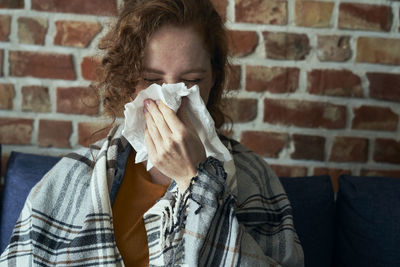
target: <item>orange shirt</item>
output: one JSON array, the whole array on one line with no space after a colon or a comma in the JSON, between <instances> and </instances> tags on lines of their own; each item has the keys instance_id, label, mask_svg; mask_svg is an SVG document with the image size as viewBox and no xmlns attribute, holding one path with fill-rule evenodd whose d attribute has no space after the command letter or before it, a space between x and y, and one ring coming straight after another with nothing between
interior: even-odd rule
<instances>
[{"instance_id":1,"label":"orange shirt","mask_svg":"<svg viewBox=\"0 0 400 267\"><path fill-rule=\"evenodd\" d=\"M121 254L123 260L126 266L148 266L149 261L147 235L142 217L145 212L154 205L157 200L164 195L168 187L166 186L152 183L150 174L146 171L145 167L142 163L136 164L134 162L135 153L131 151L126 166L125 175L118 191L112 207L113 213L113 221L115 238L117 246Z\"/></svg>"}]
</instances>

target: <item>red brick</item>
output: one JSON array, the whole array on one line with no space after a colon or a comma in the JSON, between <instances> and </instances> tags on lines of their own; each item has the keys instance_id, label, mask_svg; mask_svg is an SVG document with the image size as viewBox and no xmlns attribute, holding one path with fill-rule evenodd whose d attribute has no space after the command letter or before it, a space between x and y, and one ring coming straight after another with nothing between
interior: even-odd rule
<instances>
[{"instance_id":1,"label":"red brick","mask_svg":"<svg viewBox=\"0 0 400 267\"><path fill-rule=\"evenodd\" d=\"M261 92L266 91L273 93L287 93L294 92L298 88L299 78L299 68L272 67L252 66L246 66L246 90L249 91Z\"/></svg>"},{"instance_id":2,"label":"red brick","mask_svg":"<svg viewBox=\"0 0 400 267\"><path fill-rule=\"evenodd\" d=\"M283 25L287 24L287 4L286 0L235 0L235 16L236 22L255 23L266 24Z\"/></svg>"},{"instance_id":3,"label":"red brick","mask_svg":"<svg viewBox=\"0 0 400 267\"><path fill-rule=\"evenodd\" d=\"M82 75L84 79L92 81L96 81L98 78L98 71L101 64L99 59L96 59L92 57L84 57L81 64L81 69Z\"/></svg>"},{"instance_id":4,"label":"red brick","mask_svg":"<svg viewBox=\"0 0 400 267\"><path fill-rule=\"evenodd\" d=\"M30 44L45 45L45 39L48 28L48 24L47 19L38 17L36 18L20 17L18 20L18 35L20 43Z\"/></svg>"},{"instance_id":5,"label":"red brick","mask_svg":"<svg viewBox=\"0 0 400 267\"><path fill-rule=\"evenodd\" d=\"M244 131L241 136L241 140L242 144L251 150L263 157L278 158L279 154L286 145L288 138L288 134L284 133L271 132L251 131Z\"/></svg>"},{"instance_id":6,"label":"red brick","mask_svg":"<svg viewBox=\"0 0 400 267\"><path fill-rule=\"evenodd\" d=\"M400 102L400 74L378 73L366 73L370 84L369 93L370 97L378 99L383 99L383 100Z\"/></svg>"},{"instance_id":7,"label":"red brick","mask_svg":"<svg viewBox=\"0 0 400 267\"><path fill-rule=\"evenodd\" d=\"M354 3L341 3L339 7L339 28L346 29L368 30L377 31L390 31L393 19L392 15L391 6L381 5L362 4Z\"/></svg>"},{"instance_id":8,"label":"red brick","mask_svg":"<svg viewBox=\"0 0 400 267\"><path fill-rule=\"evenodd\" d=\"M341 105L336 105L328 103L295 100L275 99L264 99L264 122L275 124L292 125L303 127L315 128L320 127L324 128L337 129L344 128L346 123L346 107Z\"/></svg>"},{"instance_id":9,"label":"red brick","mask_svg":"<svg viewBox=\"0 0 400 267\"><path fill-rule=\"evenodd\" d=\"M357 45L356 62L375 63L379 64L383 64L400 65L400 39L383 38L363 37L359 37L357 41Z\"/></svg>"},{"instance_id":10,"label":"red brick","mask_svg":"<svg viewBox=\"0 0 400 267\"><path fill-rule=\"evenodd\" d=\"M226 104L226 105L230 108L225 110L227 114L233 121L234 122L246 122L251 121L255 119L257 115L257 99L242 99L230 98L225 100Z\"/></svg>"},{"instance_id":11,"label":"red brick","mask_svg":"<svg viewBox=\"0 0 400 267\"><path fill-rule=\"evenodd\" d=\"M32 0L32 8L33 10L53 12L68 13L87 14L98 15L113 16L117 15L117 0L92 0L88 1L74 0Z\"/></svg>"},{"instance_id":12,"label":"red brick","mask_svg":"<svg viewBox=\"0 0 400 267\"><path fill-rule=\"evenodd\" d=\"M211 0L211 1L219 15L223 18L224 22L226 20L226 16L228 4L228 0Z\"/></svg>"},{"instance_id":13,"label":"red brick","mask_svg":"<svg viewBox=\"0 0 400 267\"><path fill-rule=\"evenodd\" d=\"M367 106L363 105L363 106L353 109L354 114L354 118L352 124L352 129L364 130L385 131L396 131L399 119L399 115L395 113L389 108L383 107L379 107Z\"/></svg>"},{"instance_id":14,"label":"red brick","mask_svg":"<svg viewBox=\"0 0 400 267\"><path fill-rule=\"evenodd\" d=\"M273 59L286 60L304 60L309 53L311 48L309 44L309 40L306 34L289 33L279 32L263 32L266 54L267 58Z\"/></svg>"},{"instance_id":15,"label":"red brick","mask_svg":"<svg viewBox=\"0 0 400 267\"><path fill-rule=\"evenodd\" d=\"M57 112L63 113L74 114L97 115L99 106L99 101L98 97L96 93L93 88L87 87L70 87L66 88L60 87L57 90Z\"/></svg>"},{"instance_id":16,"label":"red brick","mask_svg":"<svg viewBox=\"0 0 400 267\"><path fill-rule=\"evenodd\" d=\"M295 22L297 26L314 27L329 27L332 15L334 4L333 2L326 2L312 1L303 0L295 2Z\"/></svg>"},{"instance_id":17,"label":"red brick","mask_svg":"<svg viewBox=\"0 0 400 267\"><path fill-rule=\"evenodd\" d=\"M303 166L296 166L282 165L272 164L271 167L275 173L278 177L302 177L307 176L307 168Z\"/></svg>"},{"instance_id":18,"label":"red brick","mask_svg":"<svg viewBox=\"0 0 400 267\"><path fill-rule=\"evenodd\" d=\"M69 139L72 133L72 121L61 121L43 120L39 120L39 127L38 142L39 146L44 147L49 147L70 148L70 144Z\"/></svg>"},{"instance_id":19,"label":"red brick","mask_svg":"<svg viewBox=\"0 0 400 267\"><path fill-rule=\"evenodd\" d=\"M9 41L10 28L11 22L11 16L7 15L0 15L0 41Z\"/></svg>"},{"instance_id":20,"label":"red brick","mask_svg":"<svg viewBox=\"0 0 400 267\"><path fill-rule=\"evenodd\" d=\"M368 139L364 138L352 137L336 137L333 144L329 160L336 162L366 162L368 158Z\"/></svg>"},{"instance_id":21,"label":"red brick","mask_svg":"<svg viewBox=\"0 0 400 267\"><path fill-rule=\"evenodd\" d=\"M1 1L0 2L0 8L9 9L20 9L24 8L24 0L3 0Z\"/></svg>"},{"instance_id":22,"label":"red brick","mask_svg":"<svg viewBox=\"0 0 400 267\"><path fill-rule=\"evenodd\" d=\"M315 69L308 73L308 92L312 94L333 96L352 97L363 97L363 90L361 85L361 81L360 77L348 70L319 69Z\"/></svg>"},{"instance_id":23,"label":"red brick","mask_svg":"<svg viewBox=\"0 0 400 267\"><path fill-rule=\"evenodd\" d=\"M230 90L237 90L240 88L241 78L241 66L237 65L232 65L229 70L229 72L227 80L228 80L227 85L227 89Z\"/></svg>"},{"instance_id":24,"label":"red brick","mask_svg":"<svg viewBox=\"0 0 400 267\"><path fill-rule=\"evenodd\" d=\"M350 44L350 36L343 36L333 35L323 36L319 35L317 43L317 56L320 61L334 61L341 62L349 60L352 54Z\"/></svg>"},{"instance_id":25,"label":"red brick","mask_svg":"<svg viewBox=\"0 0 400 267\"><path fill-rule=\"evenodd\" d=\"M374 155L373 157L376 162L383 162L387 163L400 164L400 141L389 139L377 138L375 141L375 146Z\"/></svg>"},{"instance_id":26,"label":"red brick","mask_svg":"<svg viewBox=\"0 0 400 267\"><path fill-rule=\"evenodd\" d=\"M32 133L33 127L33 119L6 118L0 118L0 144L9 144L24 145L31 144Z\"/></svg>"},{"instance_id":27,"label":"red brick","mask_svg":"<svg viewBox=\"0 0 400 267\"><path fill-rule=\"evenodd\" d=\"M58 79L71 80L75 80L75 73L72 59L72 55L62 54L57 54L43 53L23 51L10 51L10 70L11 76L15 76L20 77L30 76L40 78Z\"/></svg>"},{"instance_id":28,"label":"red brick","mask_svg":"<svg viewBox=\"0 0 400 267\"><path fill-rule=\"evenodd\" d=\"M15 94L14 85L12 84L0 84L0 109L5 109L9 110L13 109L13 101Z\"/></svg>"},{"instance_id":29,"label":"red brick","mask_svg":"<svg viewBox=\"0 0 400 267\"><path fill-rule=\"evenodd\" d=\"M22 93L22 110L24 111L41 112L50 112L51 110L51 106L50 102L49 91L47 87L37 86L26 86L21 89Z\"/></svg>"},{"instance_id":30,"label":"red brick","mask_svg":"<svg viewBox=\"0 0 400 267\"><path fill-rule=\"evenodd\" d=\"M56 35L54 39L54 44L63 46L86 47L90 44L94 37L101 31L102 27L99 23L95 22L73 21L56 21Z\"/></svg>"},{"instance_id":31,"label":"red brick","mask_svg":"<svg viewBox=\"0 0 400 267\"><path fill-rule=\"evenodd\" d=\"M252 31L248 31L230 30L228 33L229 49L233 56L240 57L246 56L252 53L256 48L258 44L258 37L256 32Z\"/></svg>"},{"instance_id":32,"label":"red brick","mask_svg":"<svg viewBox=\"0 0 400 267\"><path fill-rule=\"evenodd\" d=\"M350 170L346 169L329 168L319 167L315 167L314 170L313 175L317 175L318 176L322 175L326 175L330 176L334 192L338 192L339 187L338 182L340 175L346 174L350 175L352 174Z\"/></svg>"},{"instance_id":33,"label":"red brick","mask_svg":"<svg viewBox=\"0 0 400 267\"><path fill-rule=\"evenodd\" d=\"M292 134L292 138L294 145L294 151L290 155L292 159L297 159L324 161L325 142L325 138L320 136L313 136L297 134Z\"/></svg>"},{"instance_id":34,"label":"red brick","mask_svg":"<svg viewBox=\"0 0 400 267\"><path fill-rule=\"evenodd\" d=\"M78 143L83 146L88 146L93 143L97 141L106 137L111 128L110 129L110 124L106 123L88 122L81 122L83 123L78 123Z\"/></svg>"},{"instance_id":35,"label":"red brick","mask_svg":"<svg viewBox=\"0 0 400 267\"><path fill-rule=\"evenodd\" d=\"M370 169L362 169L361 171L361 175L364 176L377 176L393 178L400 178L400 169L394 170L388 170Z\"/></svg>"}]
</instances>

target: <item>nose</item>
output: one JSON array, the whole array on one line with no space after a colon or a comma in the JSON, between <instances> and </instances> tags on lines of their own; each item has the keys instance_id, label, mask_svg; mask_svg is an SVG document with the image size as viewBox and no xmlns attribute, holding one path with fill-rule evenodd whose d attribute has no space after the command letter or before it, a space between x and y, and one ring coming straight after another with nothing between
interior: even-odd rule
<instances>
[{"instance_id":1,"label":"nose","mask_svg":"<svg viewBox=\"0 0 400 267\"><path fill-rule=\"evenodd\" d=\"M164 79L164 83L171 84L179 83L179 82L178 80L173 78L174 77L167 77Z\"/></svg>"}]
</instances>

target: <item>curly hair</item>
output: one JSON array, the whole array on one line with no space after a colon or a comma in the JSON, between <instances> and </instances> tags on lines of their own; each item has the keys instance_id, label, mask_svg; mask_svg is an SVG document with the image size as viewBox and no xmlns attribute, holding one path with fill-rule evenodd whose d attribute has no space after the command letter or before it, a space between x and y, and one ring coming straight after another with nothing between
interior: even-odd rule
<instances>
[{"instance_id":1,"label":"curly hair","mask_svg":"<svg viewBox=\"0 0 400 267\"><path fill-rule=\"evenodd\" d=\"M99 49L106 51L101 63L101 78L96 86L102 95L105 113L113 118L122 115L125 103L129 102L143 71L142 61L145 47L152 34L163 25L193 26L203 38L205 47L210 55L212 71L215 82L211 90L207 107L215 122L215 126L219 128L225 123L225 117L221 109L221 100L226 78L226 72L228 65L228 45L224 23L209 0L127 0L115 24L99 44Z\"/></svg>"}]
</instances>

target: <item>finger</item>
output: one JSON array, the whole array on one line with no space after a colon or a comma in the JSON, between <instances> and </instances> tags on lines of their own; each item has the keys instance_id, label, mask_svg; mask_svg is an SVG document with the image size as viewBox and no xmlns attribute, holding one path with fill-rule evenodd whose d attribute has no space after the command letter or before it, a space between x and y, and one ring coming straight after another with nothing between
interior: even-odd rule
<instances>
[{"instance_id":1,"label":"finger","mask_svg":"<svg viewBox=\"0 0 400 267\"><path fill-rule=\"evenodd\" d=\"M161 136L164 140L168 138L171 133L172 132L164 118L163 113L159 110L158 106L154 101L150 99L146 99L144 103L145 107L152 119L156 128L158 128L158 130Z\"/></svg>"},{"instance_id":2,"label":"finger","mask_svg":"<svg viewBox=\"0 0 400 267\"><path fill-rule=\"evenodd\" d=\"M153 157L153 155L156 155L157 153L157 149L149 133L148 129L145 129L144 136L146 146L149 157L149 159Z\"/></svg>"},{"instance_id":3,"label":"finger","mask_svg":"<svg viewBox=\"0 0 400 267\"><path fill-rule=\"evenodd\" d=\"M158 128L157 127L153 119L153 118L147 110L145 108L144 112L144 116L146 121L146 129L152 140L155 145L157 144L161 144L163 140Z\"/></svg>"},{"instance_id":4,"label":"finger","mask_svg":"<svg viewBox=\"0 0 400 267\"><path fill-rule=\"evenodd\" d=\"M182 122L178 117L177 114L164 103L161 101L157 101L157 102L159 109L163 115L163 117L170 130L174 133L174 132L179 131L185 128L185 126Z\"/></svg>"}]
</instances>

